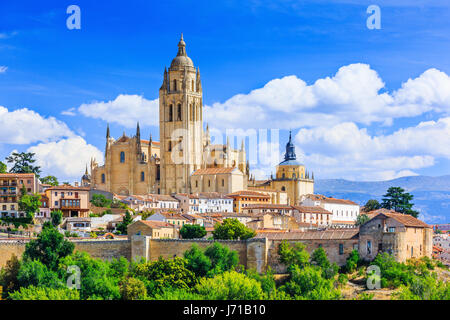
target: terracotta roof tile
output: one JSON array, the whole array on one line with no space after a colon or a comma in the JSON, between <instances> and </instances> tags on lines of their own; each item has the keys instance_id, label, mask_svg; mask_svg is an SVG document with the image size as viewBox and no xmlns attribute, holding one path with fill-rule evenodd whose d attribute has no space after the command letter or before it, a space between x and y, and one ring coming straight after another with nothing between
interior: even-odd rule
<instances>
[{"instance_id":1,"label":"terracotta roof tile","mask_svg":"<svg viewBox=\"0 0 450 320\"><path fill-rule=\"evenodd\" d=\"M293 208L301 213L315 213L328 214L332 214L332 213L325 209L319 206L293 206Z\"/></svg>"},{"instance_id":2,"label":"terracotta roof tile","mask_svg":"<svg viewBox=\"0 0 450 320\"><path fill-rule=\"evenodd\" d=\"M226 174L231 173L236 170L239 171L237 168L233 167L230 167L226 168L204 168L196 170L192 175L207 175L222 174Z\"/></svg>"}]
</instances>

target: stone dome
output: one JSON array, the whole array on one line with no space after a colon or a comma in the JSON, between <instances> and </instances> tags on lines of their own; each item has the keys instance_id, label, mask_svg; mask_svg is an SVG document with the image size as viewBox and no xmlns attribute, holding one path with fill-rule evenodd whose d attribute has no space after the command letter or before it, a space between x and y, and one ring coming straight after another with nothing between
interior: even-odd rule
<instances>
[{"instance_id":1,"label":"stone dome","mask_svg":"<svg viewBox=\"0 0 450 320\"><path fill-rule=\"evenodd\" d=\"M181 34L181 38L178 44L178 52L176 57L172 60L170 69L171 68L176 68L185 66L194 67L193 61L187 56L185 46L186 48L186 45L183 38L183 34Z\"/></svg>"}]
</instances>

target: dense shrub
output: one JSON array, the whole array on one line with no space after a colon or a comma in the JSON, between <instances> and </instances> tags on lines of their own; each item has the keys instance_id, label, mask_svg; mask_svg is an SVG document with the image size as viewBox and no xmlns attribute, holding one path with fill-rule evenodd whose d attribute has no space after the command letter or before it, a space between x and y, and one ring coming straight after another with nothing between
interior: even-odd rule
<instances>
[{"instance_id":1,"label":"dense shrub","mask_svg":"<svg viewBox=\"0 0 450 320\"><path fill-rule=\"evenodd\" d=\"M121 281L119 285L120 287L120 294L122 299L125 300L145 300L147 297L147 290L144 282L138 279L130 277L125 279Z\"/></svg>"},{"instance_id":2,"label":"dense shrub","mask_svg":"<svg viewBox=\"0 0 450 320\"><path fill-rule=\"evenodd\" d=\"M40 287L30 286L28 287L23 287L18 291L11 293L10 298L13 300L79 300L80 298L78 290L73 290L66 288L57 288L59 289L44 287Z\"/></svg>"},{"instance_id":3,"label":"dense shrub","mask_svg":"<svg viewBox=\"0 0 450 320\"><path fill-rule=\"evenodd\" d=\"M292 247L288 242L284 240L279 246L278 250L279 260L284 264L289 267L293 265L297 265L298 266L303 267L309 264L310 257L309 253L305 250L306 246L301 243L296 243Z\"/></svg>"},{"instance_id":4,"label":"dense shrub","mask_svg":"<svg viewBox=\"0 0 450 320\"><path fill-rule=\"evenodd\" d=\"M264 293L259 282L241 273L238 273L234 271L228 271L219 275L218 275L213 278L205 278L201 279L199 284L196 287L197 292L206 299L211 300L257 300L264 299Z\"/></svg>"},{"instance_id":5,"label":"dense shrub","mask_svg":"<svg viewBox=\"0 0 450 320\"><path fill-rule=\"evenodd\" d=\"M353 273L357 268L360 262L360 256L358 250L352 250L352 251L347 259L346 263L345 268L348 273Z\"/></svg>"}]
</instances>

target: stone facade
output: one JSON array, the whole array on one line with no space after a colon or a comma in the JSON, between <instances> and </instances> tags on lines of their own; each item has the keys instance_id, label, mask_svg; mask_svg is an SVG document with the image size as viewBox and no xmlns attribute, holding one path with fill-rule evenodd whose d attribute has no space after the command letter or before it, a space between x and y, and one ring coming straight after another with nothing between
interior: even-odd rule
<instances>
[{"instance_id":1,"label":"stone facade","mask_svg":"<svg viewBox=\"0 0 450 320\"><path fill-rule=\"evenodd\" d=\"M191 59L187 56L185 43L182 36L178 46L178 54L172 61L170 68L165 70L163 83L159 91L159 108L160 142L153 141L151 135L149 140L142 140L139 125L137 127L135 136L129 138L125 133L116 141L110 135L108 126L106 138L105 163L101 167L93 158L91 162L91 175L86 172L81 181L85 186L88 182L92 188L103 190L122 195L189 193L193 190L192 174L198 170L212 167L217 168L236 168L236 172L230 173L225 177L213 177L219 182L208 186L198 181L199 175L197 175L195 192L209 191L222 192L218 189L223 187L226 193L245 187L248 179L248 166L243 142L240 150L232 149L228 139L226 145L211 145L210 136L208 126L205 133L203 126L203 94L199 69L195 68ZM222 180L226 180L226 185L222 186Z\"/></svg>"}]
</instances>

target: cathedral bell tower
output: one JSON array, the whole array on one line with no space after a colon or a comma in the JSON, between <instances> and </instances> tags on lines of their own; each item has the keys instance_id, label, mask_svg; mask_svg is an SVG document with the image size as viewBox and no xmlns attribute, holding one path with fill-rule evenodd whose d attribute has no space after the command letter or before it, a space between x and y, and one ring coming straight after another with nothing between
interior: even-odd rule
<instances>
[{"instance_id":1,"label":"cathedral bell tower","mask_svg":"<svg viewBox=\"0 0 450 320\"><path fill-rule=\"evenodd\" d=\"M202 90L199 69L196 70L192 61L187 55L185 42L182 34L179 42L177 56L172 60L170 68L164 70L164 80L159 92L159 116L161 149L161 194L168 194L177 192L190 193L189 181L191 174L202 166L203 143Z\"/></svg>"}]
</instances>

